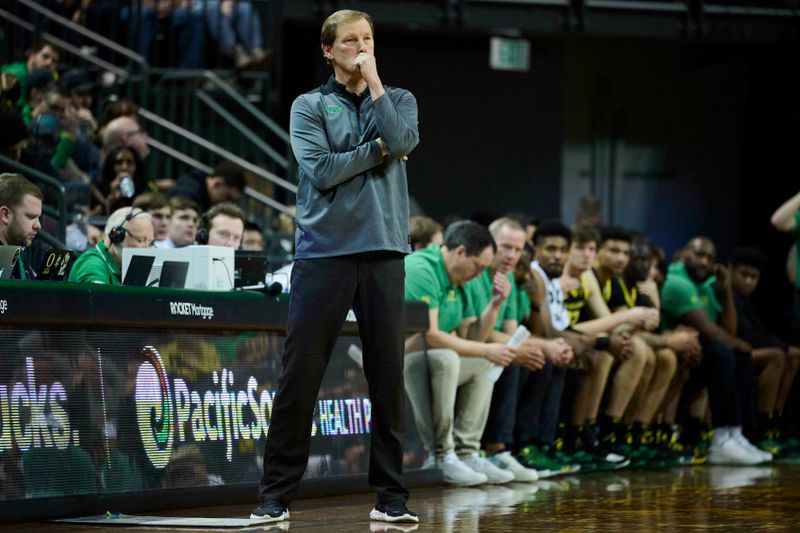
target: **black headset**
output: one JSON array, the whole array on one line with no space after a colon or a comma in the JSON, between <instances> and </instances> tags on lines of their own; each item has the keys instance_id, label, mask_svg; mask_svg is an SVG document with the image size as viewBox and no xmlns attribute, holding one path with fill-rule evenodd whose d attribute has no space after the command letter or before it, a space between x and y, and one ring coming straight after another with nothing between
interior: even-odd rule
<instances>
[{"instance_id":1,"label":"black headset","mask_svg":"<svg viewBox=\"0 0 800 533\"><path fill-rule=\"evenodd\" d=\"M198 223L198 229L195 238L196 243L200 245L207 245L209 240L210 221L209 220L209 211L205 211L200 217Z\"/></svg>"},{"instance_id":2,"label":"black headset","mask_svg":"<svg viewBox=\"0 0 800 533\"><path fill-rule=\"evenodd\" d=\"M123 226L134 217L145 212L145 211L138 208L132 208L131 210L122 222L118 225L114 227L109 231L108 236L110 243L113 244L118 245L125 241L127 234L127 229Z\"/></svg>"}]
</instances>

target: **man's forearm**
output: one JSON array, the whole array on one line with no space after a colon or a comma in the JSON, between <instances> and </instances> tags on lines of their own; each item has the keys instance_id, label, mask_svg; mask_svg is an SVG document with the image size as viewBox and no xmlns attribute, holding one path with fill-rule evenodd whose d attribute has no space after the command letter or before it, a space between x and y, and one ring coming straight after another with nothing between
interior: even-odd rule
<instances>
[{"instance_id":1,"label":"man's forearm","mask_svg":"<svg viewBox=\"0 0 800 533\"><path fill-rule=\"evenodd\" d=\"M494 330L494 326L496 323L499 316L500 306L494 306L491 301L484 309L478 321L470 326L468 336L469 340L474 340L478 342L486 342Z\"/></svg>"},{"instance_id":2,"label":"man's forearm","mask_svg":"<svg viewBox=\"0 0 800 533\"><path fill-rule=\"evenodd\" d=\"M395 105L388 95L384 95L373 102L374 115L376 126L391 158L397 159L407 155L416 147L419 142L417 103L415 99L411 93L405 93Z\"/></svg>"},{"instance_id":3,"label":"man's forearm","mask_svg":"<svg viewBox=\"0 0 800 533\"><path fill-rule=\"evenodd\" d=\"M643 331L638 333L637 332L637 336L644 340L647 345L652 348L656 350L666 348L668 347L668 341L666 336L659 334L652 333L652 332Z\"/></svg>"},{"instance_id":4,"label":"man's forearm","mask_svg":"<svg viewBox=\"0 0 800 533\"><path fill-rule=\"evenodd\" d=\"M381 147L375 139L371 139L350 150L339 152L333 152L323 125L324 120L315 113L304 100L298 99L293 103L290 120L290 133L292 150L304 175L320 190L328 190L383 163L384 158L381 154Z\"/></svg>"},{"instance_id":5,"label":"man's forearm","mask_svg":"<svg viewBox=\"0 0 800 533\"><path fill-rule=\"evenodd\" d=\"M778 230L788 232L796 229L795 215L800 208L800 191L798 193L782 204L773 214L771 218L772 225Z\"/></svg>"}]
</instances>

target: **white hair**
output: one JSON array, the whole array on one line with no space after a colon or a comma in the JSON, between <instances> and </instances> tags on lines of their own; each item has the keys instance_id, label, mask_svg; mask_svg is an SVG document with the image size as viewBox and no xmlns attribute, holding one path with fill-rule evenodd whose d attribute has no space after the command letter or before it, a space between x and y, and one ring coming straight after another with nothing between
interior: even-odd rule
<instances>
[{"instance_id":1,"label":"white hair","mask_svg":"<svg viewBox=\"0 0 800 533\"><path fill-rule=\"evenodd\" d=\"M124 207L116 210L108 217L104 231L105 235L109 235L112 229L118 226L123 226L130 218L137 217L145 218L152 221L152 217L150 213L137 207Z\"/></svg>"}]
</instances>

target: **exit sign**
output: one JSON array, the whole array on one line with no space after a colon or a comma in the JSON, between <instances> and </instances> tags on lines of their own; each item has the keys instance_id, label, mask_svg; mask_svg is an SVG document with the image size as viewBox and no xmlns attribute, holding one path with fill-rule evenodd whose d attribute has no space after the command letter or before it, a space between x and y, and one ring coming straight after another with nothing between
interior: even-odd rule
<instances>
[{"instance_id":1,"label":"exit sign","mask_svg":"<svg viewBox=\"0 0 800 533\"><path fill-rule=\"evenodd\" d=\"M492 37L490 41L490 68L497 70L504 70L526 72L530 70L530 44L528 40L524 39L512 39L500 37Z\"/></svg>"}]
</instances>

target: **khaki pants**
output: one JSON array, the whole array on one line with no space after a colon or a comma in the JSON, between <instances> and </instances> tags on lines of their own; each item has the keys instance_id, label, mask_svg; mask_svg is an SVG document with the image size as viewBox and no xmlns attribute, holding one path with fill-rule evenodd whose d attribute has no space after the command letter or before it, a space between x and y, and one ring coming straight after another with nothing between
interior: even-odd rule
<instances>
[{"instance_id":1,"label":"khaki pants","mask_svg":"<svg viewBox=\"0 0 800 533\"><path fill-rule=\"evenodd\" d=\"M426 450L440 459L451 451L463 456L479 451L481 438L487 421L494 383L488 379L487 373L492 364L483 358L462 357L450 349L430 349L426 353L422 351L409 353L405 356L404 371L405 388L411 404L416 425Z\"/></svg>"}]
</instances>

